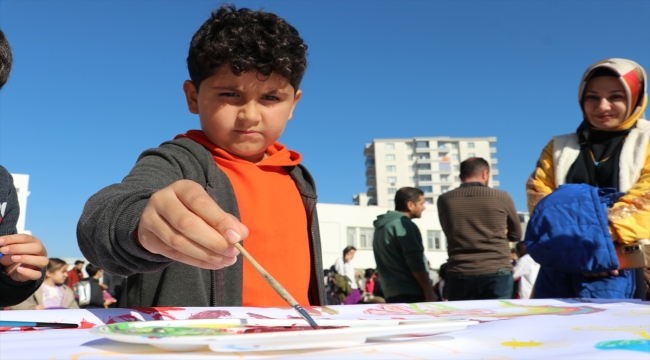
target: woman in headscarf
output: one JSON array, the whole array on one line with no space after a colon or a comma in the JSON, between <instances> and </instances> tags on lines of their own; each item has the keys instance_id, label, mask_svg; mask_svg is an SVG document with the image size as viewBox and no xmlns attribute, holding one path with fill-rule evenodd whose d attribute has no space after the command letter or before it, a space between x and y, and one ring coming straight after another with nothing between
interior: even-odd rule
<instances>
[{"instance_id":1,"label":"woman in headscarf","mask_svg":"<svg viewBox=\"0 0 650 360\"><path fill-rule=\"evenodd\" d=\"M613 188L620 193L606 213L607 220L604 231L607 238L618 244L628 244L650 237L650 122L646 120L644 114L648 101L646 72L638 63L626 59L612 58L596 62L585 71L580 84L578 98L583 114L583 120L575 133L554 137L544 149L533 173L526 184L529 212L533 215L533 210L540 200L565 184L587 184L596 188ZM601 288L607 290L607 281L624 281L613 277L628 276L636 298L646 290L641 281L642 273L634 274L635 270L613 271L595 274L584 274L587 279L580 280L581 284L603 282ZM562 279L575 285L576 279L555 273L555 279L549 278L550 271L546 269L545 274L538 278L538 284L544 286L553 284L539 284ZM538 294L536 285L535 297L581 296L581 293L567 294L562 292L554 294L545 290Z\"/></svg>"}]
</instances>

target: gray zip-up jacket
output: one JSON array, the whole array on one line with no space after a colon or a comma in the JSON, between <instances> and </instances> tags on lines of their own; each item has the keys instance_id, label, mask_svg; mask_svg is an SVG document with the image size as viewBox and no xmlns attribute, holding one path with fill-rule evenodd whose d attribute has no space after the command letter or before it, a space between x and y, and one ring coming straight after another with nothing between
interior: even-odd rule
<instances>
[{"instance_id":1,"label":"gray zip-up jacket","mask_svg":"<svg viewBox=\"0 0 650 360\"><path fill-rule=\"evenodd\" d=\"M16 190L14 186L13 179L11 175L4 167L0 166L0 236L7 235L13 235L17 233L16 227L20 213L19 203ZM0 307L2 307L19 304L30 296L40 287L45 275L45 269L43 269L41 278L36 281L28 281L22 282L16 281L10 278L5 271L4 267L0 264Z\"/></svg>"},{"instance_id":2,"label":"gray zip-up jacket","mask_svg":"<svg viewBox=\"0 0 650 360\"><path fill-rule=\"evenodd\" d=\"M178 306L242 306L242 292L243 270L241 254L234 265L218 270L207 270L174 261L161 255L151 253L141 247L133 237L146 204L153 194L179 180L188 179L200 184L222 209L240 219L239 209L233 188L226 174L218 168L210 152L201 145L188 138L180 138L163 143L160 147L147 150L141 154L135 166L121 183L110 185L91 197L85 205L77 227L77 240L82 253L92 263L113 274L128 276L124 293L118 304L122 307ZM302 165L284 167L296 184L304 204L308 222L311 260L311 272L308 297L311 305L325 305L325 293L322 278L322 256L316 206L316 194L314 180ZM241 243L245 248L245 240Z\"/></svg>"}]
</instances>

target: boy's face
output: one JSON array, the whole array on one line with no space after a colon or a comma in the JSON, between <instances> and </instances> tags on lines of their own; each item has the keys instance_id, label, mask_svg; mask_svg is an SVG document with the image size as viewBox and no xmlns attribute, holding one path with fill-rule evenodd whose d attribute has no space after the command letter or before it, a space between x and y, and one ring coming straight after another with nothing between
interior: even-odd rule
<instances>
[{"instance_id":1,"label":"boy's face","mask_svg":"<svg viewBox=\"0 0 650 360\"><path fill-rule=\"evenodd\" d=\"M186 95L189 111L199 115L202 130L212 143L226 151L254 163L260 162L264 157L266 149L280 137L287 123L291 119L293 111L301 96L301 90L295 91L292 85L283 77L274 73L266 78L256 72L246 72L239 76L234 75L228 65L219 68L214 75L203 80L198 91L191 81L186 81L183 86Z\"/></svg>"}]
</instances>

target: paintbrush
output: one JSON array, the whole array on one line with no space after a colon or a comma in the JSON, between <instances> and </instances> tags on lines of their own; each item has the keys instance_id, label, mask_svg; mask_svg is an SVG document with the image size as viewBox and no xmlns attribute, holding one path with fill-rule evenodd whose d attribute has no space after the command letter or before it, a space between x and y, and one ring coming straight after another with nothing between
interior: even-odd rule
<instances>
[{"instance_id":1,"label":"paintbrush","mask_svg":"<svg viewBox=\"0 0 650 360\"><path fill-rule=\"evenodd\" d=\"M59 323L39 322L17 321L0 321L0 327L39 327L62 328L79 328L78 324L68 323Z\"/></svg>"},{"instance_id":2,"label":"paintbrush","mask_svg":"<svg viewBox=\"0 0 650 360\"><path fill-rule=\"evenodd\" d=\"M314 329L318 329L318 326L312 318L297 302L282 285L278 282L238 243L233 244L246 258L267 282L276 292L279 295L301 315Z\"/></svg>"}]
</instances>

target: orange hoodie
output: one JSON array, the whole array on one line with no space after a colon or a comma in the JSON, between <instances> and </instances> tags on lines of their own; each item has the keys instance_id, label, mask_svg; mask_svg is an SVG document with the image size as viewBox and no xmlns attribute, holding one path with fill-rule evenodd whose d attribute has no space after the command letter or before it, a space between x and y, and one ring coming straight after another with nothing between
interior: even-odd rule
<instances>
[{"instance_id":1,"label":"orange hoodie","mask_svg":"<svg viewBox=\"0 0 650 360\"><path fill-rule=\"evenodd\" d=\"M176 137L187 137L202 145L211 152L218 166L228 177L233 186L241 217L241 222L249 228L249 235L243 242L245 249L301 304L309 304L308 297L311 263L307 218L302 199L294 182L283 167L299 165L301 158L300 154L289 150L283 145L277 142L270 146L265 153L269 156L256 164L233 155L216 146L200 130L191 130ZM271 288L248 261L244 259L243 268L243 306L287 306L286 302Z\"/></svg>"}]
</instances>

